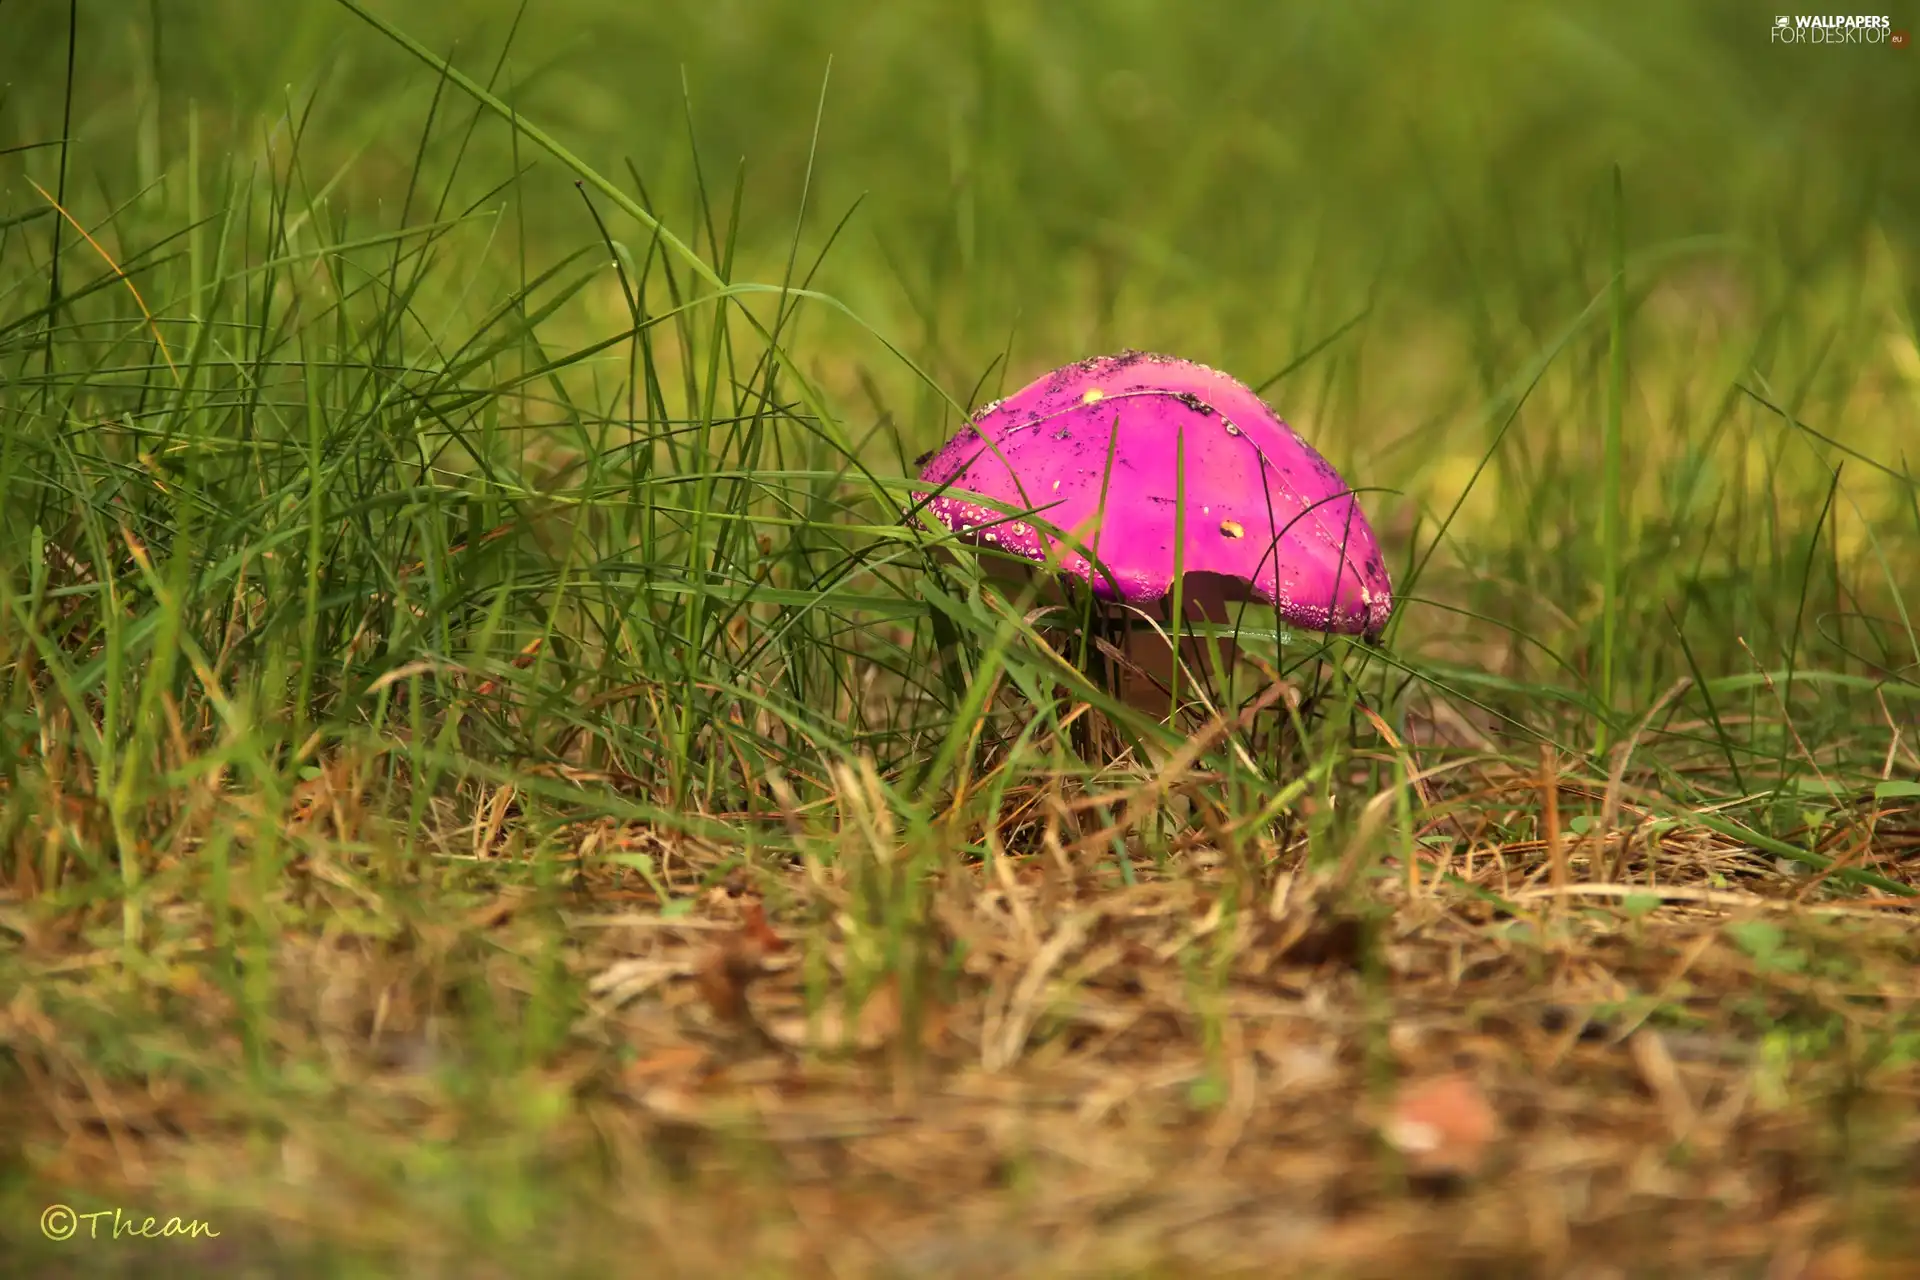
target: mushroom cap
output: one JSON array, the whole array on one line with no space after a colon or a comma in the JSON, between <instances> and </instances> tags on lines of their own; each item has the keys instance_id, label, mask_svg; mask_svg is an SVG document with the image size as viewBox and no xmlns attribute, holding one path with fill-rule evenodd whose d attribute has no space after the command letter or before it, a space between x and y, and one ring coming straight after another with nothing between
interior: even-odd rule
<instances>
[{"instance_id":1,"label":"mushroom cap","mask_svg":"<svg viewBox=\"0 0 1920 1280\"><path fill-rule=\"evenodd\" d=\"M1161 355L1129 352L1069 364L985 409L924 464L920 481L961 491L925 499L924 513L959 536L1040 562L1060 540L963 495L976 494L1037 515L1054 527L1074 534L1101 562L1097 573L1078 550L1061 550L1064 570L1090 582L1097 596L1131 606L1159 601L1172 591L1178 539L1182 573L1214 575L1239 587L1237 597L1270 603L1290 625L1316 631L1377 636L1391 614L1391 586L1376 537L1345 483L1331 465L1243 384L1206 366ZM1177 527L1177 490L1184 486L1184 528ZM1099 520L1104 482L1106 521Z\"/></svg>"}]
</instances>

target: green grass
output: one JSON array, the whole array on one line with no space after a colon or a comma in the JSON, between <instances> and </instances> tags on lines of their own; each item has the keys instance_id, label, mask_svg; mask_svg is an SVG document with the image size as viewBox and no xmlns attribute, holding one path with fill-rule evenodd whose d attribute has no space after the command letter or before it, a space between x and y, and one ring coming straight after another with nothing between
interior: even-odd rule
<instances>
[{"instance_id":1,"label":"green grass","mask_svg":"<svg viewBox=\"0 0 1920 1280\"><path fill-rule=\"evenodd\" d=\"M271 22L232 2L145 11L0 8L0 879L0 1241L47 1274L154 1266L587 1273L637 1255L684 1274L1193 1274L1253 1269L1279 1251L1333 1275L1456 1264L1464 1275L1606 1253L1701 1275L1798 1249L1909 1256L1914 855L1920 824L1920 648L1905 590L1920 575L1914 183L1900 128L1920 90L1900 50L1777 48L1739 6L1596 6L934 5L876 16L855 5L357 5L310 2ZM1062 362L1125 345L1200 358L1253 384L1348 475L1387 545L1401 606L1379 651L1240 620L1249 681L1180 680L1190 714L1158 725L1114 700L1090 637L909 520L911 463L979 404ZM1467 1063L1507 1131L1451 1200L1380 1138L1398 1088ZM230 1227L214 1252L34 1238L53 1199Z\"/></svg>"}]
</instances>

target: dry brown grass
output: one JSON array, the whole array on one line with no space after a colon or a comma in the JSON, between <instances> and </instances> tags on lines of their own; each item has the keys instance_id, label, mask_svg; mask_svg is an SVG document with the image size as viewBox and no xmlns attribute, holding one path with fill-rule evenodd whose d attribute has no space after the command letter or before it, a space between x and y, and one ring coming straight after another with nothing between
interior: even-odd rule
<instances>
[{"instance_id":1,"label":"dry brown grass","mask_svg":"<svg viewBox=\"0 0 1920 1280\"><path fill-rule=\"evenodd\" d=\"M1460 841L1409 866L1379 852L1380 824L1362 822L1346 858L1309 869L1297 848L1207 840L1123 883L1103 840L1073 837L1076 796L1028 792L1008 802L1017 814L1000 857L945 860L904 930L876 923L899 901L897 846L851 769L826 832L835 857L737 864L732 850L601 823L567 835L572 876L536 889L509 853L512 802L480 802L413 886L386 884L326 814L346 822L352 797L316 785L287 837L305 845L298 874L274 891L285 930L258 940L268 1044L249 1044L237 986L211 972L219 922L189 898L156 913L163 924L143 966L126 964L112 938L118 908L49 917L16 887L0 909L23 977L0 1013L11 1156L28 1176L11 1200L9 1238L48 1202L194 1215L222 1229L222 1239L39 1247L36 1274L322 1266L306 1249L344 1245L401 1274L1777 1276L1780 1280L1909 1275L1920 1176L1920 994L1911 900L1838 895L1703 827L1596 838L1561 829L1542 773L1484 762L1428 784L1434 802L1474 794L1485 812L1549 794L1541 839ZM1848 859L1908 884L1920 841L1914 813L1869 811ZM506 1042L551 1008L554 982L575 997L549 1051L502 1069L475 1021L497 1025ZM624 848L655 857L660 883L691 909L665 916L653 891L604 856Z\"/></svg>"}]
</instances>

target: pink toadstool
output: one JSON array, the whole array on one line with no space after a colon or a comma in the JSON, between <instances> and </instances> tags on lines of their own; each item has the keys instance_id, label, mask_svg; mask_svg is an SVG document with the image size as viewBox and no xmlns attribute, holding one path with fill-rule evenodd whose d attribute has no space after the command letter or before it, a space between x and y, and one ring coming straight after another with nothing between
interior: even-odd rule
<instances>
[{"instance_id":1,"label":"pink toadstool","mask_svg":"<svg viewBox=\"0 0 1920 1280\"><path fill-rule=\"evenodd\" d=\"M1205 366L1160 355L1128 352L1067 365L987 408L927 460L920 474L923 522L1029 562L1055 560L1065 573L1086 582L1106 608L1124 611L1162 604L1173 594L1177 566L1189 615L1224 624L1227 603L1253 600L1273 607L1282 621L1299 629L1377 638L1392 612L1391 586L1376 537L1339 473L1244 384ZM1154 632L1129 635L1128 660L1158 684L1171 672L1171 653ZM1064 541L1024 519L973 500L977 495L1033 515L1071 537ZM1205 646L1182 644L1190 662Z\"/></svg>"}]
</instances>

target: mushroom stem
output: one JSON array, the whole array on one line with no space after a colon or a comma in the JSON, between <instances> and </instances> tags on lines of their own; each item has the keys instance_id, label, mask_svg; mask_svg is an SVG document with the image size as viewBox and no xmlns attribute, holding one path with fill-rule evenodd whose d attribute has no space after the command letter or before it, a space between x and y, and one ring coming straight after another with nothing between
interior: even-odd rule
<instances>
[{"instance_id":1,"label":"mushroom stem","mask_svg":"<svg viewBox=\"0 0 1920 1280\"><path fill-rule=\"evenodd\" d=\"M1123 703L1164 724L1177 712L1172 700L1175 664L1171 635L1172 600L1163 599L1155 627L1147 624L1137 608L1096 598L1092 621L1096 632L1115 636L1121 661L1102 655L1109 674L1107 686ZM1197 635L1187 629L1194 624L1227 625L1232 621L1228 605L1240 596L1218 575L1188 574L1183 583L1182 613L1185 619L1177 648L1185 668L1180 681L1181 703L1191 706L1194 680L1207 680L1216 691L1222 690L1239 657L1239 645L1228 635ZM988 574L1013 599L1038 580L1037 604L1070 609L1074 601L1062 588L1060 580L1027 562L990 555L979 561ZM1070 632L1054 631L1055 640L1069 653L1076 649ZM950 563L957 563L957 557L945 550L939 554ZM1112 738L1111 730L1095 734L1100 739Z\"/></svg>"},{"instance_id":2,"label":"mushroom stem","mask_svg":"<svg viewBox=\"0 0 1920 1280\"><path fill-rule=\"evenodd\" d=\"M1184 584L1181 614L1184 618L1178 642L1179 664L1185 666L1178 685L1182 704L1190 703L1194 680L1209 680L1215 690L1222 690L1238 659L1238 644L1231 636L1195 634L1187 628L1195 624L1227 625L1230 621L1229 596L1221 584L1204 575L1189 575ZM1127 629L1122 649L1131 668L1121 670L1118 691L1128 705L1166 722L1180 710L1174 704L1175 647L1171 644L1171 598L1165 602L1158 630L1136 620Z\"/></svg>"}]
</instances>

